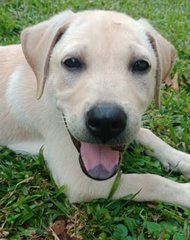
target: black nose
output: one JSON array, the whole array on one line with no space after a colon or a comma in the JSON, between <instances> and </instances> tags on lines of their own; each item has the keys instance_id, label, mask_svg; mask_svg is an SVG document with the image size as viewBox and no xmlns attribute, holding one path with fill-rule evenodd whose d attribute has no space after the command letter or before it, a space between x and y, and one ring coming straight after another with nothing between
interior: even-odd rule
<instances>
[{"instance_id":1,"label":"black nose","mask_svg":"<svg viewBox=\"0 0 190 240\"><path fill-rule=\"evenodd\" d=\"M101 103L103 104L98 104L89 110L86 115L86 125L88 129L93 136L97 137L104 142L106 142L111 139L117 136L125 129L126 125L127 117L125 113L122 108L115 104L107 103Z\"/></svg>"}]
</instances>

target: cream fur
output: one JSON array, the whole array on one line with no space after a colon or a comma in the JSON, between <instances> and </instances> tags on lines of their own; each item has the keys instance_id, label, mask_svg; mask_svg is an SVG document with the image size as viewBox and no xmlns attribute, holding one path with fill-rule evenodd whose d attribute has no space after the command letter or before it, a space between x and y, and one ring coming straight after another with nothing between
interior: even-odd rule
<instances>
[{"instance_id":1,"label":"cream fur","mask_svg":"<svg viewBox=\"0 0 190 240\"><path fill-rule=\"evenodd\" d=\"M170 73L175 57L175 48L144 20L137 21L126 15L114 12L98 11L88 11L76 13L68 12L61 13L49 20L24 30L21 39L21 45L14 45L0 48L0 144L20 152L37 153L40 147L44 145L44 154L47 164L53 175L57 184L66 186L68 196L72 202L88 201L95 198L107 198L115 177L102 182L95 181L87 177L81 170L78 159L78 153L71 140L64 123L62 114L64 113L69 130L78 139L88 141L96 141L89 135L84 123L84 113L94 104L105 101L116 103L122 107L128 116L127 128L120 139L113 140L111 144L121 144L124 140L127 145L134 139L141 144L152 148L154 152L147 152L151 155L158 158L166 168L176 169L190 178L190 156L172 148L165 143L148 130L140 128L141 117L154 96L159 102L159 83ZM131 194L137 194L133 200L140 201L151 201L156 200L179 204L186 207L190 207L190 184L180 184L162 177L150 174L122 174L121 182L113 198L119 198ZM61 61L73 55L85 60L87 68L81 73L73 73L69 72L61 66ZM130 70L130 62L136 58L145 58L151 65L150 71L145 74L133 74Z\"/></svg>"}]
</instances>

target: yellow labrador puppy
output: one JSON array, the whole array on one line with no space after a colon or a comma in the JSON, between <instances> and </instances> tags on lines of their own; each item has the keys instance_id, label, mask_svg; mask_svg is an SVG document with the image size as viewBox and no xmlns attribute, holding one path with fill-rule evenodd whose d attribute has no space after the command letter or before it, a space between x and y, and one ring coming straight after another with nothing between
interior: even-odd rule
<instances>
[{"instance_id":1,"label":"yellow labrador puppy","mask_svg":"<svg viewBox=\"0 0 190 240\"><path fill-rule=\"evenodd\" d=\"M28 28L21 33L21 45L14 45L0 48L0 144L16 151L37 154L41 146L44 145L44 155L48 166L58 185L65 185L68 196L72 202L87 201L96 198L107 198L119 167L121 155L127 145L134 140L143 145L147 145L155 151L148 152L162 161L166 168L177 168L189 178L190 174L190 157L186 154L173 149L146 129L140 129L141 118L153 97L159 105L159 84L170 73L175 57L175 50L173 46L150 26L146 20L135 20L124 14L108 11L87 11L76 13L68 11L59 14L49 20ZM190 183L181 184L153 174L122 174L120 184L113 198L120 198L129 194L135 194L135 201L149 201L156 200L179 204L190 208Z\"/></svg>"}]
</instances>

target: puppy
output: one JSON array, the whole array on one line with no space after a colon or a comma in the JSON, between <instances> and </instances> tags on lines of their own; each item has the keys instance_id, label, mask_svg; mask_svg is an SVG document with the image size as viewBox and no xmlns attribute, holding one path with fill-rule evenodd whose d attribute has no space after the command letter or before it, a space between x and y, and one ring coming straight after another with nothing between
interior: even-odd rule
<instances>
[{"instance_id":1,"label":"puppy","mask_svg":"<svg viewBox=\"0 0 190 240\"><path fill-rule=\"evenodd\" d=\"M141 118L153 98L155 98L156 104L159 105L159 96L160 82L168 76L175 60L175 48L157 32L151 26L145 19L135 20L124 14L108 11L87 11L76 13L65 11L46 21L25 29L21 35L21 45L14 45L0 48L0 145L6 146L15 151L37 154L40 148L44 146L44 155L46 162L58 186L65 185L67 195L72 202L88 201L95 198L106 198L109 194L119 168L122 153L129 143L134 140L153 149L148 153L161 160L164 166L175 168L178 164L178 169L189 177L190 169L190 159L188 155L173 149L146 129L140 129ZM135 201L151 201L156 200L179 204L190 208L190 184L181 184L153 174L121 174L119 187L112 198L120 198L129 194L134 194Z\"/></svg>"}]
</instances>

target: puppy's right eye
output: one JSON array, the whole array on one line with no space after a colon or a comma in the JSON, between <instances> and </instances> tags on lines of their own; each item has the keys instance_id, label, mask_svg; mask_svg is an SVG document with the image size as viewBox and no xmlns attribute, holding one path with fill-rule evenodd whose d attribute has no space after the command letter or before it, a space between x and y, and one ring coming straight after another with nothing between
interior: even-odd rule
<instances>
[{"instance_id":1,"label":"puppy's right eye","mask_svg":"<svg viewBox=\"0 0 190 240\"><path fill-rule=\"evenodd\" d=\"M150 65L147 61L143 60L139 59L141 60L137 60L137 61L133 63L132 68L132 72L142 72L140 73L147 71L150 67Z\"/></svg>"},{"instance_id":2,"label":"puppy's right eye","mask_svg":"<svg viewBox=\"0 0 190 240\"><path fill-rule=\"evenodd\" d=\"M78 58L72 57L73 58L69 58L61 62L62 66L65 66L67 69L72 71L73 70L80 70L82 68L83 64Z\"/></svg>"}]
</instances>

